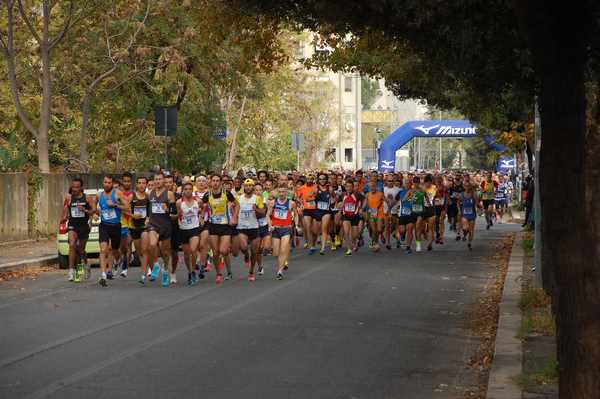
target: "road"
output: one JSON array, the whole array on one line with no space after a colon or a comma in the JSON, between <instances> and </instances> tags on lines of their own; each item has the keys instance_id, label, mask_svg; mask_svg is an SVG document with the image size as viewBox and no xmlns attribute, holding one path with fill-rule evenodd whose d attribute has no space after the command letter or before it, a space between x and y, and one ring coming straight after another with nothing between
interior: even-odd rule
<instances>
[{"instance_id":1,"label":"road","mask_svg":"<svg viewBox=\"0 0 600 399\"><path fill-rule=\"evenodd\" d=\"M64 272L48 272L33 280L0 283L0 398L389 398L459 398L461 391L476 383L474 371L464 366L479 344L468 328L469 306L476 302L491 271L485 260L492 254L495 243L506 233L518 230L517 224L501 224L486 232L480 224L473 251L468 253L465 243L450 241L431 252L407 256L398 250L369 253L364 249L348 259L341 253L307 256L305 250L294 252L285 281L275 281L272 260L267 263L270 274L248 284L240 259L234 265L235 280L216 287L213 273L196 287L186 287L183 269L179 271L179 284L166 289L155 283L142 287L135 281L137 269L125 280L116 280L105 290L93 282L78 284L65 282Z\"/></svg>"}]
</instances>

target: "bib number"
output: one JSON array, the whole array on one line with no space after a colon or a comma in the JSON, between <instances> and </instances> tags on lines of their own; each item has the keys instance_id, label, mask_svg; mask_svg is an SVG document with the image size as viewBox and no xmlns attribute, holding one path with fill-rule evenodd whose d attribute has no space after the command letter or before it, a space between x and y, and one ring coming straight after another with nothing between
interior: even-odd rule
<instances>
[{"instance_id":1,"label":"bib number","mask_svg":"<svg viewBox=\"0 0 600 399\"><path fill-rule=\"evenodd\" d=\"M434 200L434 204L437 206L442 206L444 203L443 198L435 198Z\"/></svg>"},{"instance_id":2,"label":"bib number","mask_svg":"<svg viewBox=\"0 0 600 399\"><path fill-rule=\"evenodd\" d=\"M319 201L317 204L317 208L320 210L328 210L329 208L329 203L324 201Z\"/></svg>"},{"instance_id":3,"label":"bib number","mask_svg":"<svg viewBox=\"0 0 600 399\"><path fill-rule=\"evenodd\" d=\"M287 219L288 214L288 210L280 209L275 209L274 215L276 219L285 220Z\"/></svg>"},{"instance_id":4,"label":"bib number","mask_svg":"<svg viewBox=\"0 0 600 399\"><path fill-rule=\"evenodd\" d=\"M420 204L413 204L412 209L415 213L419 213L423 211L423 206Z\"/></svg>"},{"instance_id":5,"label":"bib number","mask_svg":"<svg viewBox=\"0 0 600 399\"><path fill-rule=\"evenodd\" d=\"M108 220L115 219L116 217L116 213L115 209L111 208L107 209L105 209L101 211L101 215L103 220Z\"/></svg>"},{"instance_id":6,"label":"bib number","mask_svg":"<svg viewBox=\"0 0 600 399\"><path fill-rule=\"evenodd\" d=\"M463 214L466 215L472 215L473 213L473 209L470 207L465 207L463 210Z\"/></svg>"},{"instance_id":7,"label":"bib number","mask_svg":"<svg viewBox=\"0 0 600 399\"><path fill-rule=\"evenodd\" d=\"M307 201L307 207L315 207L315 202L314 200L311 200Z\"/></svg>"},{"instance_id":8,"label":"bib number","mask_svg":"<svg viewBox=\"0 0 600 399\"><path fill-rule=\"evenodd\" d=\"M354 213L356 209L355 204L352 203L348 203L344 205L344 211L348 213Z\"/></svg>"},{"instance_id":9,"label":"bib number","mask_svg":"<svg viewBox=\"0 0 600 399\"><path fill-rule=\"evenodd\" d=\"M196 227L198 224L198 219L196 215L185 215L181 221L182 222L181 224L184 229Z\"/></svg>"},{"instance_id":10,"label":"bib number","mask_svg":"<svg viewBox=\"0 0 600 399\"><path fill-rule=\"evenodd\" d=\"M135 215L142 219L147 217L147 208L145 207L134 207L134 215Z\"/></svg>"},{"instance_id":11,"label":"bib number","mask_svg":"<svg viewBox=\"0 0 600 399\"><path fill-rule=\"evenodd\" d=\"M156 202L152 202L152 213L155 214L164 214L165 212L165 211L162 206L162 203Z\"/></svg>"},{"instance_id":12,"label":"bib number","mask_svg":"<svg viewBox=\"0 0 600 399\"><path fill-rule=\"evenodd\" d=\"M82 209L81 211L78 206L72 206L71 209L71 216L74 218L81 218L85 217L85 213Z\"/></svg>"},{"instance_id":13,"label":"bib number","mask_svg":"<svg viewBox=\"0 0 600 399\"><path fill-rule=\"evenodd\" d=\"M410 208L406 207L402 207L401 210L401 215L406 216L410 216L412 214L412 210Z\"/></svg>"},{"instance_id":14,"label":"bib number","mask_svg":"<svg viewBox=\"0 0 600 399\"><path fill-rule=\"evenodd\" d=\"M221 215L215 215L211 216L211 223L216 224L224 224L225 220L225 217Z\"/></svg>"}]
</instances>

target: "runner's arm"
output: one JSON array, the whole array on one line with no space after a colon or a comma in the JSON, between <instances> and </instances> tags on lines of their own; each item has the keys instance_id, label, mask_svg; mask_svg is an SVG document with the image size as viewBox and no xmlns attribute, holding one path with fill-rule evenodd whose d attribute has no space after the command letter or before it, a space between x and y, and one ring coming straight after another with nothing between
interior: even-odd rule
<instances>
[{"instance_id":1,"label":"runner's arm","mask_svg":"<svg viewBox=\"0 0 600 399\"><path fill-rule=\"evenodd\" d=\"M90 197L86 196L86 200L90 208L91 209L87 210L86 211L89 216L93 216L96 212L97 205L95 197Z\"/></svg>"},{"instance_id":2,"label":"runner's arm","mask_svg":"<svg viewBox=\"0 0 600 399\"><path fill-rule=\"evenodd\" d=\"M68 219L68 208L70 200L70 195L66 195L63 200L63 209L60 221L61 224L66 222Z\"/></svg>"},{"instance_id":3,"label":"runner's arm","mask_svg":"<svg viewBox=\"0 0 600 399\"><path fill-rule=\"evenodd\" d=\"M128 198L125 197L121 191L117 191L117 192L116 196L117 200L116 208L119 208L125 216L130 216L131 214L130 204Z\"/></svg>"}]
</instances>

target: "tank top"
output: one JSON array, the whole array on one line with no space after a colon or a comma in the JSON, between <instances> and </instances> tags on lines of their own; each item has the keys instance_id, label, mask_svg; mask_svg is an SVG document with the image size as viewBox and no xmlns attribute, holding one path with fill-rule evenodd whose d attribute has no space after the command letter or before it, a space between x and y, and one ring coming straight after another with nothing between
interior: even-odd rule
<instances>
[{"instance_id":1,"label":"tank top","mask_svg":"<svg viewBox=\"0 0 600 399\"><path fill-rule=\"evenodd\" d=\"M105 224L118 225L121 219L121 210L118 208L109 206L107 203L106 192L102 191L99 196L99 203L100 215L101 223ZM117 204L116 191L112 189L110 193L110 198L113 204Z\"/></svg>"},{"instance_id":2,"label":"tank top","mask_svg":"<svg viewBox=\"0 0 600 399\"><path fill-rule=\"evenodd\" d=\"M428 208L434 206L434 199L436 195L437 191L437 187L435 185L431 185L429 188L425 188L424 205L424 206Z\"/></svg>"},{"instance_id":3,"label":"tank top","mask_svg":"<svg viewBox=\"0 0 600 399\"><path fill-rule=\"evenodd\" d=\"M86 194L82 194L81 196L76 198L71 195L69 206L68 204L69 218L69 224L87 224L89 220L89 215L85 212L79 209L79 206L83 206L85 210L89 210L90 208L86 198Z\"/></svg>"},{"instance_id":4,"label":"tank top","mask_svg":"<svg viewBox=\"0 0 600 399\"><path fill-rule=\"evenodd\" d=\"M121 213L121 226L124 227L129 227L133 226L131 221L132 219L131 215L126 215L123 213ZM130 199L133 194L133 192L129 191L123 191L123 196L128 199Z\"/></svg>"},{"instance_id":5,"label":"tank top","mask_svg":"<svg viewBox=\"0 0 600 399\"><path fill-rule=\"evenodd\" d=\"M424 208L424 201L425 195L424 193L419 191L415 191L413 194L412 205L412 212L417 213L422 213Z\"/></svg>"},{"instance_id":6,"label":"tank top","mask_svg":"<svg viewBox=\"0 0 600 399\"><path fill-rule=\"evenodd\" d=\"M246 195L242 195L238 198L240 208L239 209L238 225L238 229L255 229L259 227L259 224L254 207L255 204L258 209L263 207L262 197L253 194L249 199Z\"/></svg>"},{"instance_id":7,"label":"tank top","mask_svg":"<svg viewBox=\"0 0 600 399\"><path fill-rule=\"evenodd\" d=\"M491 182L485 181L483 185L482 194L482 199L485 200L490 200L494 199L495 191L494 183L493 181Z\"/></svg>"},{"instance_id":8,"label":"tank top","mask_svg":"<svg viewBox=\"0 0 600 399\"><path fill-rule=\"evenodd\" d=\"M279 198L274 201L273 209L271 215L271 222L273 226L278 227L291 227L292 223L292 214L291 209L290 200L286 200L283 204L279 202Z\"/></svg>"},{"instance_id":9,"label":"tank top","mask_svg":"<svg viewBox=\"0 0 600 399\"><path fill-rule=\"evenodd\" d=\"M230 213L228 207L228 203L226 191L222 191L220 197L215 197L213 193L209 193L208 200L209 205L211 210L210 221L213 224L220 224L222 225L229 224L230 220Z\"/></svg>"},{"instance_id":10,"label":"tank top","mask_svg":"<svg viewBox=\"0 0 600 399\"><path fill-rule=\"evenodd\" d=\"M383 193L384 193L384 197L386 200L390 194L394 200L400 189L399 187L390 187L384 186ZM387 201L384 201L384 210L386 213L390 212L394 213L393 212L397 211L398 205L399 204L396 204L390 209L388 204Z\"/></svg>"},{"instance_id":11,"label":"tank top","mask_svg":"<svg viewBox=\"0 0 600 399\"><path fill-rule=\"evenodd\" d=\"M349 194L345 193L343 197L342 204L342 210L344 215L352 217L358 214L359 210L360 202L357 197L355 193Z\"/></svg>"},{"instance_id":12,"label":"tank top","mask_svg":"<svg viewBox=\"0 0 600 399\"><path fill-rule=\"evenodd\" d=\"M150 205L150 210L149 221L152 223L161 223L170 222L170 218L168 212L169 209L168 204L168 189L163 189L162 193L159 195L156 194L156 190L153 190L149 193L148 198ZM167 205L165 210L163 207L163 204Z\"/></svg>"},{"instance_id":13,"label":"tank top","mask_svg":"<svg viewBox=\"0 0 600 399\"><path fill-rule=\"evenodd\" d=\"M381 191L377 191L373 193L371 192L367 193L367 202L368 210L369 214L373 215L377 215L382 207L383 201L383 194Z\"/></svg>"},{"instance_id":14,"label":"tank top","mask_svg":"<svg viewBox=\"0 0 600 399\"><path fill-rule=\"evenodd\" d=\"M475 204L474 197L471 195L470 197L466 197L463 192L462 194L461 192L461 214L467 218L474 217L475 215Z\"/></svg>"},{"instance_id":15,"label":"tank top","mask_svg":"<svg viewBox=\"0 0 600 399\"><path fill-rule=\"evenodd\" d=\"M182 230L188 230L200 227L199 226L199 217L200 207L197 201L192 199L192 203L189 205L185 199L181 199L180 207L181 211L181 214L179 218L179 228Z\"/></svg>"},{"instance_id":16,"label":"tank top","mask_svg":"<svg viewBox=\"0 0 600 399\"><path fill-rule=\"evenodd\" d=\"M322 190L319 188L317 188L316 201L316 206L318 210L322 211L326 211L330 210L331 204L331 194L328 189Z\"/></svg>"},{"instance_id":17,"label":"tank top","mask_svg":"<svg viewBox=\"0 0 600 399\"><path fill-rule=\"evenodd\" d=\"M398 194L397 197L399 199L399 203L398 212L399 216L408 216L412 215L412 202L409 200L404 198L408 192L409 191L406 189L401 189Z\"/></svg>"},{"instance_id":18,"label":"tank top","mask_svg":"<svg viewBox=\"0 0 600 399\"><path fill-rule=\"evenodd\" d=\"M442 206L446 205L446 203L447 191L445 187L440 187L442 188L438 188L434 197L434 205L437 206Z\"/></svg>"},{"instance_id":19,"label":"tank top","mask_svg":"<svg viewBox=\"0 0 600 399\"><path fill-rule=\"evenodd\" d=\"M131 209L132 215L139 215L141 219L133 218L132 216L132 227L136 229L140 229L144 227L146 219L149 213L149 201L147 196L141 199L137 198L137 192L132 195L131 205Z\"/></svg>"}]
</instances>

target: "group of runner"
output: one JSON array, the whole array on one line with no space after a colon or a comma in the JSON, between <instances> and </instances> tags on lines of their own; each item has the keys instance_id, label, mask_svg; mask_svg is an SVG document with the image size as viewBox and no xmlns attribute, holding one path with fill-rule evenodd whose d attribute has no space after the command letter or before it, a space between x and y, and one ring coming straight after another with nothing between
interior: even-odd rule
<instances>
[{"instance_id":1,"label":"group of runner","mask_svg":"<svg viewBox=\"0 0 600 399\"><path fill-rule=\"evenodd\" d=\"M346 256L351 256L363 246L366 231L369 250L378 252L383 246L390 251L393 243L408 254L424 250L431 251L434 244L444 245L446 220L457 241L466 241L470 251L475 233L475 221L478 213L485 214L487 229L506 212L512 193L512 186L508 177L489 172L484 175L450 172L441 174L419 173L335 172L270 174L266 171L245 175L240 172L233 178L226 174L212 174L184 177L179 181L160 170L151 177L139 176L134 179L127 171L118 179L108 175L103 178L103 188L94 196L86 196L83 191L83 181L78 178L73 179L69 192L64 198L62 222L68 224L69 260L69 280L76 281L92 277L84 248L90 233L90 219L99 217L100 273L99 283L103 286L116 275L127 277L133 244L141 266L139 281L142 285L159 278L164 287L177 283L176 274L181 248L188 275L188 285L194 285L214 267L217 285L232 278L232 259L242 254L250 283L265 272L263 261L265 256L272 255L277 258L276 279L283 280L291 248L299 246L301 236L309 255L325 255L328 245L333 252L342 247Z\"/></svg>"}]
</instances>

